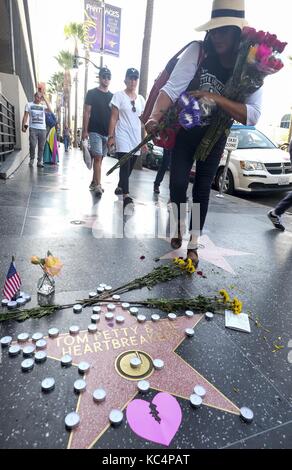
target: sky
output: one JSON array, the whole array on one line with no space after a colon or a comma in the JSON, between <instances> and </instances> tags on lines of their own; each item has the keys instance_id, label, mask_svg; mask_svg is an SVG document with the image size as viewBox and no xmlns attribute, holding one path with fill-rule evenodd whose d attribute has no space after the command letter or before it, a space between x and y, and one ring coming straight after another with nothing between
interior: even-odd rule
<instances>
[{"instance_id":1,"label":"sky","mask_svg":"<svg viewBox=\"0 0 292 470\"><path fill-rule=\"evenodd\" d=\"M292 60L290 65L288 57L292 55L291 0L279 0L275 2L264 0L246 0L246 17L250 26L277 34L280 40L288 42L288 46L282 56L285 66L279 73L266 78L264 88L264 103L262 115L259 125L265 128L280 121L283 114L291 112L292 103ZM210 18L212 0L155 0L149 75L149 89L158 74L164 67L169 59L183 46L194 39L203 39L204 33L195 32L195 27L207 22ZM55 57L61 49L73 50L73 45L71 41L64 38L64 25L74 21L83 22L84 0L51 0L47 2L40 0L28 0L32 25L32 31L38 70L39 81L47 81L53 73L59 70ZM111 91L115 92L123 88L123 82L126 69L132 67L140 69L146 7L146 0L110 0L108 3L122 8L120 58L105 55L104 62L112 71ZM96 86L95 70L91 65L89 87ZM99 65L100 58L98 54L91 54L91 60ZM82 89L83 65L79 70L81 91Z\"/></svg>"}]
</instances>

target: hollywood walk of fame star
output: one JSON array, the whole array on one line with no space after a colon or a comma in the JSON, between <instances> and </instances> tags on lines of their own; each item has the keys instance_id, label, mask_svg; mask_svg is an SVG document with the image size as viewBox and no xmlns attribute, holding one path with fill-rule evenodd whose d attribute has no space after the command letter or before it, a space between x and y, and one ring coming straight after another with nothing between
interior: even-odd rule
<instances>
[{"instance_id":1,"label":"hollywood walk of fame star","mask_svg":"<svg viewBox=\"0 0 292 470\"><path fill-rule=\"evenodd\" d=\"M68 448L91 448L109 427L109 414L112 409L124 410L129 403L136 397L138 378L126 378L117 370L117 359L124 353L128 351L139 351L148 355L153 359L163 359L165 366L162 371L150 370L146 378L150 381L151 389L165 392L188 400L197 384L203 385L207 392L203 405L212 407L238 415L240 410L226 397L180 357L175 351L182 341L192 341L185 334L185 329L195 327L202 318L202 315L197 315L192 318L178 317L176 321L165 319L155 323L149 321L143 324L138 323L135 317L123 311L119 305L115 313L124 315L126 320L123 325L109 323L102 314L97 333L91 334L86 331L81 331L77 337L64 334L55 339L47 338L47 349L48 357L59 362L65 354L72 354L74 367L83 361L88 362L91 367L85 378L87 385L86 391L79 397L76 411L80 414L80 426L70 434ZM106 400L100 404L96 404L93 399L93 392L99 388L103 388L107 394ZM106 307L101 307L105 313ZM76 380L79 374L76 370Z\"/></svg>"},{"instance_id":2,"label":"hollywood walk of fame star","mask_svg":"<svg viewBox=\"0 0 292 470\"><path fill-rule=\"evenodd\" d=\"M225 257L232 256L247 256L253 254L230 249L219 247L214 244L208 236L204 235L205 236L200 237L200 240L198 252L199 258L212 264L232 274L235 274L235 272L228 262L225 259ZM166 259L171 259L177 257L185 257L187 250L188 240L184 240L181 248L177 250L174 250L160 257L161 260Z\"/></svg>"}]
</instances>

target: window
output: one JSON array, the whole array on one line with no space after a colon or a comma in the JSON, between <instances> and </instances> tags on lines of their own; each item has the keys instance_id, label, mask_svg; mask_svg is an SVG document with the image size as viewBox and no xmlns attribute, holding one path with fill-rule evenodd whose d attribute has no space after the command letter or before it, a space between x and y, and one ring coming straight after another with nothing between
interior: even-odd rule
<instances>
[{"instance_id":1,"label":"window","mask_svg":"<svg viewBox=\"0 0 292 470\"><path fill-rule=\"evenodd\" d=\"M287 114L282 117L280 127L283 128L289 129L290 126L291 114Z\"/></svg>"}]
</instances>

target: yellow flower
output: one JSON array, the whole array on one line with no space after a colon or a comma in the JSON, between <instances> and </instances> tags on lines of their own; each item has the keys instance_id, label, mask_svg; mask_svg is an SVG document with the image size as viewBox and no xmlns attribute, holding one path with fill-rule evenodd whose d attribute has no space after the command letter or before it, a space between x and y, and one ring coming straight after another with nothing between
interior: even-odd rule
<instances>
[{"instance_id":1,"label":"yellow flower","mask_svg":"<svg viewBox=\"0 0 292 470\"><path fill-rule=\"evenodd\" d=\"M235 297L232 303L232 308L233 312L237 315L241 313L242 312L243 304L239 299Z\"/></svg>"},{"instance_id":2,"label":"yellow flower","mask_svg":"<svg viewBox=\"0 0 292 470\"><path fill-rule=\"evenodd\" d=\"M185 266L185 261L181 259L178 260L178 264L183 270Z\"/></svg>"},{"instance_id":3,"label":"yellow flower","mask_svg":"<svg viewBox=\"0 0 292 470\"><path fill-rule=\"evenodd\" d=\"M223 298L224 303L227 303L231 301L229 300L231 300L229 295L225 289L223 289L219 291L219 293Z\"/></svg>"},{"instance_id":4,"label":"yellow flower","mask_svg":"<svg viewBox=\"0 0 292 470\"><path fill-rule=\"evenodd\" d=\"M37 265L41 264L41 259L39 257L35 256L34 256L32 257L31 258L31 263L35 265Z\"/></svg>"},{"instance_id":5,"label":"yellow flower","mask_svg":"<svg viewBox=\"0 0 292 470\"><path fill-rule=\"evenodd\" d=\"M192 259L188 258L186 261L186 265L185 268L187 272L191 274L195 272L196 271L194 266L193 263Z\"/></svg>"},{"instance_id":6,"label":"yellow flower","mask_svg":"<svg viewBox=\"0 0 292 470\"><path fill-rule=\"evenodd\" d=\"M193 263L191 259L189 258L187 258L186 263L187 270L188 269L190 269L193 265Z\"/></svg>"},{"instance_id":7,"label":"yellow flower","mask_svg":"<svg viewBox=\"0 0 292 470\"><path fill-rule=\"evenodd\" d=\"M59 258L53 257L55 256L50 255L45 259L45 263L44 268L47 273L52 276L55 276L59 274L63 266Z\"/></svg>"},{"instance_id":8,"label":"yellow flower","mask_svg":"<svg viewBox=\"0 0 292 470\"><path fill-rule=\"evenodd\" d=\"M254 64L256 62L256 58L257 48L258 47L254 46L250 49L247 59L247 63L250 64Z\"/></svg>"},{"instance_id":9,"label":"yellow flower","mask_svg":"<svg viewBox=\"0 0 292 470\"><path fill-rule=\"evenodd\" d=\"M194 268L192 260L188 258L185 262L183 259L178 258L174 258L173 261L180 269L184 271L184 270L191 274L195 272L195 268Z\"/></svg>"}]
</instances>

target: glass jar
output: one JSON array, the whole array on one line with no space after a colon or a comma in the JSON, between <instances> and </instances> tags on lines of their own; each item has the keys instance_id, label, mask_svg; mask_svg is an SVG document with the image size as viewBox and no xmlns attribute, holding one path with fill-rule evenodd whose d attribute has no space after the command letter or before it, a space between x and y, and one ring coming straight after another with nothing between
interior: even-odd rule
<instances>
[{"instance_id":1,"label":"glass jar","mask_svg":"<svg viewBox=\"0 0 292 470\"><path fill-rule=\"evenodd\" d=\"M54 278L46 273L44 273L42 277L39 280L37 284L37 290L38 294L40 294L44 296L49 296L53 293L55 292L55 282Z\"/></svg>"}]
</instances>

